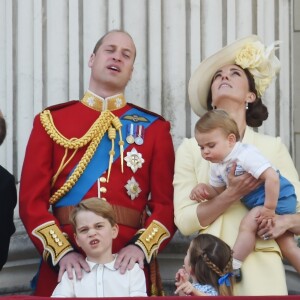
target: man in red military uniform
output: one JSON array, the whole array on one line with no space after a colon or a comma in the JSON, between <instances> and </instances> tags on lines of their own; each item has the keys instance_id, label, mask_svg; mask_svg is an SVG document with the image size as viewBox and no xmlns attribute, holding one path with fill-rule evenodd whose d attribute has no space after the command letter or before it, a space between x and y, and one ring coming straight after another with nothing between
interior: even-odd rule
<instances>
[{"instance_id":1,"label":"man in red military uniform","mask_svg":"<svg viewBox=\"0 0 300 300\"><path fill-rule=\"evenodd\" d=\"M74 268L77 278L81 279L82 269L89 271L86 261L74 241L72 229L69 223L69 213L77 203L91 197L103 198L113 205L120 229L118 238L114 241L113 250L118 256L115 267L123 272L137 262L147 270L151 268L152 272L145 271L152 294L158 293L154 273L157 251L162 249L171 239L175 231L173 208L173 192L174 150L170 132L170 124L158 115L126 102L124 90L131 77L136 53L134 42L129 34L118 29L107 33L98 41L89 61L91 76L88 90L80 101L73 101L47 108L35 117L33 128L27 147L21 176L20 191L20 216L31 239L43 258L37 281L36 295L49 296L65 271L71 276Z\"/></svg>"}]
</instances>

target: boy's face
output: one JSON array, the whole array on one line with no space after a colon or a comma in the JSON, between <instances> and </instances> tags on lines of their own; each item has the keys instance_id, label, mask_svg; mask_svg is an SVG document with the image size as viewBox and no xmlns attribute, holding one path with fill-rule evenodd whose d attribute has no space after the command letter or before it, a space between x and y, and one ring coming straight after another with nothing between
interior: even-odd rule
<instances>
[{"instance_id":1,"label":"boy's face","mask_svg":"<svg viewBox=\"0 0 300 300\"><path fill-rule=\"evenodd\" d=\"M117 238L118 232L118 225L111 226L108 220L90 211L80 211L76 217L76 232L74 235L77 243L83 250L86 254L89 260L95 262L104 264L112 261L112 245L113 239Z\"/></svg>"},{"instance_id":2,"label":"boy's face","mask_svg":"<svg viewBox=\"0 0 300 300\"><path fill-rule=\"evenodd\" d=\"M201 150L201 154L204 159L214 163L218 163L223 161L226 156L230 153L236 142L235 135L230 133L227 137L221 129L214 129L209 132L205 133L196 132L195 137Z\"/></svg>"}]
</instances>

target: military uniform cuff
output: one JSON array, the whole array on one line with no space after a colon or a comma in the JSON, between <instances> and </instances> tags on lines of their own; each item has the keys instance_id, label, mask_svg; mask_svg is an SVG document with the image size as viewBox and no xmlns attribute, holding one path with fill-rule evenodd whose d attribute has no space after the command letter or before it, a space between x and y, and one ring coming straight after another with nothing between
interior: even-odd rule
<instances>
[{"instance_id":1,"label":"military uniform cuff","mask_svg":"<svg viewBox=\"0 0 300 300\"><path fill-rule=\"evenodd\" d=\"M36 237L42 242L44 249L43 255L43 259L54 266L56 266L62 257L69 252L74 251L73 247L67 239L65 235L59 228L54 221L50 221L43 224L35 228L31 233Z\"/></svg>"},{"instance_id":2,"label":"military uniform cuff","mask_svg":"<svg viewBox=\"0 0 300 300\"><path fill-rule=\"evenodd\" d=\"M138 246L143 250L147 262L150 263L151 260L153 255L156 255L157 251L164 240L170 237L170 234L168 230L164 225L159 222L155 220L153 220L147 229L141 231L140 234L135 243Z\"/></svg>"}]
</instances>

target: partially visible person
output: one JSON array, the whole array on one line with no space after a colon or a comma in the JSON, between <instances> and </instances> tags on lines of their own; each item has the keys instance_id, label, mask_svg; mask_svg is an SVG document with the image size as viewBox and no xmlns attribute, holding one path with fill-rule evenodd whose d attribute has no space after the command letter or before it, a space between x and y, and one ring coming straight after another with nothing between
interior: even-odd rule
<instances>
[{"instance_id":1,"label":"partially visible person","mask_svg":"<svg viewBox=\"0 0 300 300\"><path fill-rule=\"evenodd\" d=\"M11 237L15 231L14 219L14 211L17 201L17 194L15 180L14 176L11 174L4 168L0 164L0 192L1 198L0 221L0 234L1 238L0 249L0 271L7 261L9 249L10 241ZM6 136L6 122L1 111L0 112L0 144L1 146Z\"/></svg>"},{"instance_id":2,"label":"partially visible person","mask_svg":"<svg viewBox=\"0 0 300 300\"><path fill-rule=\"evenodd\" d=\"M175 294L182 296L190 295L191 296L232 296L233 287L232 260L232 250L225 242L211 234L202 234L192 239L184 259L184 267L178 270L175 276L175 281L176 289Z\"/></svg>"},{"instance_id":3,"label":"partially visible person","mask_svg":"<svg viewBox=\"0 0 300 300\"><path fill-rule=\"evenodd\" d=\"M298 199L300 194L300 185L298 175L288 150L279 137L273 137L254 131L251 127L259 127L268 116L268 111L261 98L279 70L280 64L275 54L276 46L265 47L256 34L235 41L201 62L191 77L189 84L189 99L193 110L200 117L208 110L215 108L225 110L237 123L240 136L242 142L256 146L261 152L293 185ZM190 192L198 183L209 183L210 163L201 157L195 137L184 140L177 150L175 164L174 187L174 198L175 222L182 234L189 235L195 232L214 234L223 240L232 248L237 237L240 223L243 218L248 212L247 208L241 203L240 199L261 184L250 174L246 173L240 176L234 176L235 168L228 175L228 187L224 192L210 200L199 203L189 198ZM286 231L295 234L300 234L300 214L292 214L276 215L274 226L264 221L259 228L255 248L243 263L243 281L234 285L234 295L287 295L287 288L281 252L275 240ZM260 239L264 236L268 236L268 240ZM297 212L299 212L299 202L297 202Z\"/></svg>"},{"instance_id":4,"label":"partially visible person","mask_svg":"<svg viewBox=\"0 0 300 300\"><path fill-rule=\"evenodd\" d=\"M69 279L67 272L64 273L61 281L52 293L52 297L115 297L138 296L147 296L145 276L143 271L136 262L134 266L131 270L127 270L123 275L113 266L118 255L112 253L112 246L113 240L117 237L119 229L116 220L114 211L111 205L104 200L97 198L90 198L77 204L70 215L70 221L74 231L74 236L77 244L83 250L86 255L86 260L90 268L91 272L84 272L81 280L76 280L75 270L73 270L73 279Z\"/></svg>"},{"instance_id":5,"label":"partially visible person","mask_svg":"<svg viewBox=\"0 0 300 300\"><path fill-rule=\"evenodd\" d=\"M113 242L113 253L119 253L114 265L122 273L133 268L136 262L144 269L147 280L148 294L159 295L163 293L158 268L157 253L165 247L175 233L173 198L174 151L169 122L159 115L127 102L125 95L125 89L132 76L136 54L136 49L133 39L128 33L121 30L113 30L104 35L96 44L88 62L91 71L88 89L80 101L75 100L49 107L36 116L26 150L20 182L20 215L29 236L38 250L43 259L37 279L37 284L34 294L40 296L50 296L54 288L66 270L72 279L74 269L78 279L82 278L82 271L90 269L81 252L76 246L68 216L74 205L91 197L105 198L114 208L119 229L119 234Z\"/></svg>"},{"instance_id":6,"label":"partially visible person","mask_svg":"<svg viewBox=\"0 0 300 300\"><path fill-rule=\"evenodd\" d=\"M242 220L236 242L233 247L233 266L236 279L241 280L242 276L241 269L242 263L253 250L255 246L257 230L261 222L270 220L273 227L275 220L275 213L280 215L285 214L295 214L297 202L294 186L276 170L271 164L259 151L255 146L249 144L241 143L238 128L236 122L223 110L216 109L205 113L197 122L195 126L195 138L201 150L201 154L203 158L211 162L211 168L209 184L200 183L191 191L190 198L197 201L209 200L215 197L224 191L228 185L228 176L235 163L235 176L239 176L247 172L263 183L249 194L243 196L242 202L250 211ZM291 256L287 257L288 261L292 262L295 269L300 273L300 250L292 233L286 232L279 236L276 240L282 252ZM264 235L263 239L268 239L268 236Z\"/></svg>"}]
</instances>

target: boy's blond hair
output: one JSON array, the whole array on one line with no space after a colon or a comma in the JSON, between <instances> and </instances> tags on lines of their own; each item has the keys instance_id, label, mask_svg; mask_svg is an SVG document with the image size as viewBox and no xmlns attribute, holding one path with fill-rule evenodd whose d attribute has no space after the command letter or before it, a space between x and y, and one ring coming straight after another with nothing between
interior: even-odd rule
<instances>
[{"instance_id":1,"label":"boy's blond hair","mask_svg":"<svg viewBox=\"0 0 300 300\"><path fill-rule=\"evenodd\" d=\"M225 135L226 137L230 134L234 134L236 138L236 142L240 140L240 136L237 124L236 123L228 114L226 111L220 109L216 109L207 112L198 120L195 126L195 133L199 132L200 133L206 133L211 131L215 129L221 129Z\"/></svg>"},{"instance_id":2,"label":"boy's blond hair","mask_svg":"<svg viewBox=\"0 0 300 300\"><path fill-rule=\"evenodd\" d=\"M90 211L108 220L111 225L112 226L116 225L116 218L115 213L111 205L106 201L102 199L95 197L94 197L82 201L74 207L74 208L70 214L70 223L72 226L75 233L76 231L77 224L76 222L76 218L79 212L84 211Z\"/></svg>"}]
</instances>

